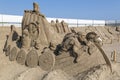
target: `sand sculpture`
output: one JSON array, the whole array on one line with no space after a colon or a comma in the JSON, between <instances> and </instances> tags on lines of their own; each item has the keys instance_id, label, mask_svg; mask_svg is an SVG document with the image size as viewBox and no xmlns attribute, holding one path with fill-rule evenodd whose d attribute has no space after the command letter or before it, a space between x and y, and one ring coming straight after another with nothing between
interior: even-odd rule
<instances>
[{"instance_id":1,"label":"sand sculpture","mask_svg":"<svg viewBox=\"0 0 120 80\"><path fill-rule=\"evenodd\" d=\"M53 27L54 31L58 33L63 33L61 34L66 33L67 33L71 32L69 28L68 29L68 24L64 22L64 21L63 19L60 23L58 19L56 19L56 24L52 19L51 22L51 26Z\"/></svg>"},{"instance_id":2,"label":"sand sculpture","mask_svg":"<svg viewBox=\"0 0 120 80\"><path fill-rule=\"evenodd\" d=\"M116 26L116 31L120 32L120 26L118 26L117 28Z\"/></svg>"},{"instance_id":3,"label":"sand sculpture","mask_svg":"<svg viewBox=\"0 0 120 80\"><path fill-rule=\"evenodd\" d=\"M69 27L68 29L68 24L64 22L66 21L62 20L61 23L64 33L69 33L70 31Z\"/></svg>"},{"instance_id":4,"label":"sand sculpture","mask_svg":"<svg viewBox=\"0 0 120 80\"><path fill-rule=\"evenodd\" d=\"M25 10L22 23L22 34L21 36L17 34L17 33L14 26L11 26L11 31L8 37L7 38L4 49L3 49L7 57L8 55L10 61L14 61L16 60L19 64L28 66L29 67L34 67L39 66L44 70L49 71L55 69L61 69L71 75L76 75L79 73L89 69L90 68L94 66L97 66L101 64L106 64L111 68L110 60L109 60L104 52L101 47L102 45L102 41L98 35L94 32L90 32L85 35L81 32L73 31L71 32L67 25L63 20L60 24L58 20L56 20L56 24L52 21L51 23L53 24L48 23L48 22L43 14L40 13L38 4L37 3L33 3L33 10ZM63 34L64 34L64 38L60 36L57 36L58 34L62 35ZM58 37L62 39L62 41L59 41ZM57 32L50 31L54 29ZM57 37L57 39L54 38L56 35Z\"/></svg>"}]
</instances>

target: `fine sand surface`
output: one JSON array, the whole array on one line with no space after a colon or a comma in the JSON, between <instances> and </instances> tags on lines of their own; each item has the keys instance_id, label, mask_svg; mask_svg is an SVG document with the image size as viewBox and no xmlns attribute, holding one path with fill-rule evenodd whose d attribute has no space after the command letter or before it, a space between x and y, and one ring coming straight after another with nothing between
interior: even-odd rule
<instances>
[{"instance_id":1,"label":"fine sand surface","mask_svg":"<svg viewBox=\"0 0 120 80\"><path fill-rule=\"evenodd\" d=\"M106 65L101 65L100 67L96 67L90 70L83 73L81 73L78 75L74 77L70 76L61 70L56 70L49 72L44 71L39 67L33 68L29 68L23 65L19 65L16 61L11 62L10 60L9 62L9 57L6 57L2 50L3 49L6 38L6 35L8 35L10 31L10 28L6 27L0 27L0 80L120 80L120 41L119 43L115 41L111 44L106 44L102 46L104 47L102 47L110 59L111 60L112 60L111 55L111 51L112 53L114 49L115 50L117 54L117 63L112 62L112 65L113 71L111 74L110 71L107 67ZM17 28L17 33L18 31L20 35L21 33L21 29L19 28Z\"/></svg>"}]
</instances>

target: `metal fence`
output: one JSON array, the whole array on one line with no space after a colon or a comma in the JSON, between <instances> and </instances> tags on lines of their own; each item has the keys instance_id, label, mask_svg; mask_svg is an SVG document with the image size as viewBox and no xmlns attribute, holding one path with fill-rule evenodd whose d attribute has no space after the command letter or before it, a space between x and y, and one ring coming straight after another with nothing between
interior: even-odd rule
<instances>
[{"instance_id":1,"label":"metal fence","mask_svg":"<svg viewBox=\"0 0 120 80\"><path fill-rule=\"evenodd\" d=\"M120 26L120 20L106 20L105 22L105 26Z\"/></svg>"}]
</instances>

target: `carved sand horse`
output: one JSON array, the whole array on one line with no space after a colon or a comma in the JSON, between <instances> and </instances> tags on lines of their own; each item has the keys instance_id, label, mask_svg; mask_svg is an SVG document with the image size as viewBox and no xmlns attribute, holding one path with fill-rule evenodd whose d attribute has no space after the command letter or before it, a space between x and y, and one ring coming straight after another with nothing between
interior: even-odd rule
<instances>
[{"instance_id":1,"label":"carved sand horse","mask_svg":"<svg viewBox=\"0 0 120 80\"><path fill-rule=\"evenodd\" d=\"M102 52L101 47L99 50L101 51L95 50L94 49L97 49L96 46L99 48L96 44L92 44L92 41L90 44L86 42L84 38L80 37L77 36L79 35L75 33L67 33L63 39L63 42L60 44L57 43L58 40L56 38L56 40L52 42L53 37L55 36L53 32L50 31L50 27L52 27L48 22L45 17L45 16L40 13L38 6L38 4L34 3L34 9L25 11L22 22L22 34L21 36L17 35L18 36L13 36L14 33L17 33L13 26L11 29L11 32L6 41L6 43L4 49L3 49L7 57L8 55L11 62L16 60L19 64L28 66L29 67L34 67L39 66L44 70L49 71L55 69L61 69L71 75L77 75L77 74L85 71L94 66L96 66L102 64L106 64L106 63L110 65L109 60L107 57L103 56L102 55L101 53L105 54L106 53ZM73 49L69 51L65 49ZM82 38L80 40L79 42L78 38ZM85 44L81 44L81 42L83 43ZM92 48L92 47L93 46L95 48ZM73 34L72 38L71 36ZM92 35L93 37L95 36L93 35ZM88 37L91 39L89 36ZM90 40L93 41L95 40ZM60 55L58 54L61 53ZM57 34L56 32L55 34ZM108 59L108 63L107 61ZM77 60L77 64L76 62ZM62 50L59 50L60 49ZM56 55L57 54L59 55Z\"/></svg>"}]
</instances>

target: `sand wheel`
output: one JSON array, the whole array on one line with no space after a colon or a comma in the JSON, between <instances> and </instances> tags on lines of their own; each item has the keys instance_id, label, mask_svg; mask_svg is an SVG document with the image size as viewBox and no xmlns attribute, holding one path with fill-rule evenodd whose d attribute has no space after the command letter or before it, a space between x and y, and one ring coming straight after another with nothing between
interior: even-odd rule
<instances>
[{"instance_id":1,"label":"sand wheel","mask_svg":"<svg viewBox=\"0 0 120 80\"><path fill-rule=\"evenodd\" d=\"M39 64L40 68L46 71L48 71L52 70L55 64L55 54L54 56L53 52L49 51L47 52L46 52L39 56Z\"/></svg>"},{"instance_id":2,"label":"sand wheel","mask_svg":"<svg viewBox=\"0 0 120 80\"><path fill-rule=\"evenodd\" d=\"M26 58L26 54L25 50L21 49L18 53L16 60L19 64L24 65L25 63Z\"/></svg>"},{"instance_id":3,"label":"sand wheel","mask_svg":"<svg viewBox=\"0 0 120 80\"><path fill-rule=\"evenodd\" d=\"M5 55L8 56L9 56L10 52L10 45L8 45L7 49L6 47Z\"/></svg>"},{"instance_id":4,"label":"sand wheel","mask_svg":"<svg viewBox=\"0 0 120 80\"><path fill-rule=\"evenodd\" d=\"M17 48L15 47L13 47L10 52L9 57L9 58L10 61L14 61L16 59L17 53Z\"/></svg>"},{"instance_id":5,"label":"sand wheel","mask_svg":"<svg viewBox=\"0 0 120 80\"><path fill-rule=\"evenodd\" d=\"M38 64L38 54L36 50L33 49L27 54L26 59L26 65L29 67L36 67Z\"/></svg>"}]
</instances>

